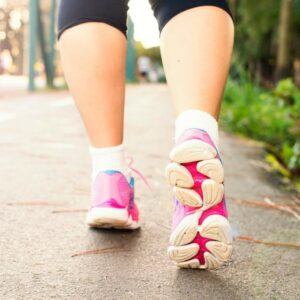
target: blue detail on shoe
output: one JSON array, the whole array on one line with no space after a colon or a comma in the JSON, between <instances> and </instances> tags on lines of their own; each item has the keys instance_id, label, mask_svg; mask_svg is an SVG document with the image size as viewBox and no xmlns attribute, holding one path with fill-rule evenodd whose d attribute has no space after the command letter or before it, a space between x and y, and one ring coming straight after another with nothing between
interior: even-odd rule
<instances>
[{"instance_id":1,"label":"blue detail on shoe","mask_svg":"<svg viewBox=\"0 0 300 300\"><path fill-rule=\"evenodd\" d=\"M117 173L121 173L119 171L113 170L107 170L103 172L108 175L113 175Z\"/></svg>"},{"instance_id":2,"label":"blue detail on shoe","mask_svg":"<svg viewBox=\"0 0 300 300\"><path fill-rule=\"evenodd\" d=\"M133 177L131 177L130 180L129 185L130 183L131 188L134 188L135 181Z\"/></svg>"}]
</instances>

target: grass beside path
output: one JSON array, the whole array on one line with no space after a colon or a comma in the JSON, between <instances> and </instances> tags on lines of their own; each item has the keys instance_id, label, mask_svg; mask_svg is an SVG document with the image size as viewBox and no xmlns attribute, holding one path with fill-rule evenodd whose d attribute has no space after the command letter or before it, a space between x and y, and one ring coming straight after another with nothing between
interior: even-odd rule
<instances>
[{"instance_id":1,"label":"grass beside path","mask_svg":"<svg viewBox=\"0 0 300 300\"><path fill-rule=\"evenodd\" d=\"M225 129L244 135L257 140L263 142L268 153L266 158L273 168L290 181L292 181L300 192L300 89L295 86L290 78L279 82L277 86L271 91L265 90L248 81L239 81L229 80L226 88L221 120Z\"/></svg>"}]
</instances>

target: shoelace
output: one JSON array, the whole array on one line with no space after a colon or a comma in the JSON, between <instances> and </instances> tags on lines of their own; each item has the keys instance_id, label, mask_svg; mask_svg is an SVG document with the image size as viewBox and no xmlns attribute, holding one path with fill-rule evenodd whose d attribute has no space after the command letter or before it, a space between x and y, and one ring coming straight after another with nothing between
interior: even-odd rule
<instances>
[{"instance_id":1,"label":"shoelace","mask_svg":"<svg viewBox=\"0 0 300 300\"><path fill-rule=\"evenodd\" d=\"M125 158L127 161L128 168L139 176L148 187L151 191L152 189L152 188L145 176L138 170L131 165L134 163L134 160L132 156L126 155Z\"/></svg>"}]
</instances>

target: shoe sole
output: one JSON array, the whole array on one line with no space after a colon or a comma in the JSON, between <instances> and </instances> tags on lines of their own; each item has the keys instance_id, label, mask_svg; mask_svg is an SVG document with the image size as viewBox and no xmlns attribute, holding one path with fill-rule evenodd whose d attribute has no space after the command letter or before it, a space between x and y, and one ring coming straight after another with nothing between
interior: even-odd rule
<instances>
[{"instance_id":1,"label":"shoe sole","mask_svg":"<svg viewBox=\"0 0 300 300\"><path fill-rule=\"evenodd\" d=\"M128 215L128 211L125 209L108 208L104 207L102 208L94 208L88 213L87 217L86 222L90 227L97 228L108 228L106 229L113 228L118 229L131 230L139 228L139 222L132 220L132 216Z\"/></svg>"},{"instance_id":2,"label":"shoe sole","mask_svg":"<svg viewBox=\"0 0 300 300\"><path fill-rule=\"evenodd\" d=\"M171 163L166 167L166 175L170 185L173 186L173 192L175 196L183 205L198 208L195 212L183 218L171 235L168 251L169 258L180 268L189 268L214 269L219 267L230 259L232 251L232 238L231 229L228 221L225 217L215 214L208 216L199 227L199 219L203 212L216 205L222 201L224 193L224 187L222 183L224 179L224 173L222 165L220 161L217 157L217 151L211 146L199 140L190 140L173 148L170 154ZM194 162L198 161L196 170L210 178L204 180L201 187L203 196L202 199L199 194L192 189L194 182L192 176L186 168L180 164L182 163ZM206 247L209 251L204 252L205 263L201 265L198 259L194 258L199 251L199 245L193 241L199 233L200 237L212 239L206 243Z\"/></svg>"}]
</instances>

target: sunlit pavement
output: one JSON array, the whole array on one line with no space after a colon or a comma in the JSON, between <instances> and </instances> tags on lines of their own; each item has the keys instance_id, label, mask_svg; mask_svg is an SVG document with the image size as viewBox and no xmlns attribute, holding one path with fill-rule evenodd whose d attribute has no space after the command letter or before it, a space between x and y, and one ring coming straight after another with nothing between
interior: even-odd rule
<instances>
[{"instance_id":1,"label":"sunlit pavement","mask_svg":"<svg viewBox=\"0 0 300 300\"><path fill-rule=\"evenodd\" d=\"M216 271L178 270L168 259L166 252L169 235L172 209L171 194L164 177L164 168L168 160L167 156L173 142L173 118L167 88L163 85L131 85L127 90L126 125L126 141L129 153L135 157L135 165L149 180L154 190L150 190L137 178L137 197L142 215L142 229L134 232L121 232L105 230L89 230L85 224L85 211L89 205L90 163L84 130L70 97L66 92L30 95L25 93L20 97L7 97L0 102L0 206L0 299L212 299L295 299L300 295L299 280L299 249L235 241L233 258L229 265ZM293 205L292 196L284 193L277 188L274 178L267 173L261 148L254 143L221 133L221 150L225 166L227 200L235 236L246 236L261 240L288 243L300 243L299 221L294 215L274 209L248 204L257 201L266 203L265 197L278 204ZM111 248L106 252L100 250L105 248Z\"/></svg>"}]
</instances>

